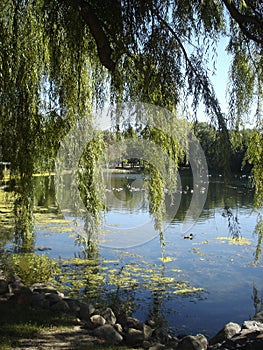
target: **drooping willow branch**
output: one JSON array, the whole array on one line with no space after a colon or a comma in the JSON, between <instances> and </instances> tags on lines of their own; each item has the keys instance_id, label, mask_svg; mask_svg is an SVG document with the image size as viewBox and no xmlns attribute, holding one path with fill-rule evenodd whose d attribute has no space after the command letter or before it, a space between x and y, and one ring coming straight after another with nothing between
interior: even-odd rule
<instances>
[{"instance_id":1,"label":"drooping willow branch","mask_svg":"<svg viewBox=\"0 0 263 350\"><path fill-rule=\"evenodd\" d=\"M210 102L213 109L218 119L219 125L220 127L224 129L225 121L220 109L216 96L214 95L214 91L212 91L209 87L209 82L207 77L203 75L199 72L197 67L195 67L191 60L188 56L187 52L179 37L175 31L160 15L157 11L153 9L154 14L155 14L159 21L161 23L166 27L173 36L177 42L182 52L185 59L187 65L196 77L199 83L200 83L204 90L207 94L208 98L207 97L207 102Z\"/></svg>"},{"instance_id":2,"label":"drooping willow branch","mask_svg":"<svg viewBox=\"0 0 263 350\"><path fill-rule=\"evenodd\" d=\"M226 121L220 107L214 91L205 72L200 71L200 67L193 64L182 42L179 37L175 31L160 15L157 10L151 9L161 24L165 26L177 42L182 52L186 62L187 66L196 78L196 80L203 90L202 92L202 96L207 107L209 111L209 108L216 115L219 127L221 137L222 141L222 146L221 148L223 156L222 161L224 164L224 168L227 174L229 166L229 149L231 149L229 134L226 124Z\"/></svg>"},{"instance_id":3,"label":"drooping willow branch","mask_svg":"<svg viewBox=\"0 0 263 350\"><path fill-rule=\"evenodd\" d=\"M225 6L229 12L231 16L238 24L240 28L240 29L247 38L254 41L254 42L258 44L263 45L263 21L262 14L260 19L260 14L254 10L256 14L255 16L245 15L241 14L234 5L232 1L226 0L222 0ZM254 26L253 27L253 31L258 30L258 35L253 34L251 30L249 30L248 26L250 25ZM250 7L252 7L251 4Z\"/></svg>"}]
</instances>

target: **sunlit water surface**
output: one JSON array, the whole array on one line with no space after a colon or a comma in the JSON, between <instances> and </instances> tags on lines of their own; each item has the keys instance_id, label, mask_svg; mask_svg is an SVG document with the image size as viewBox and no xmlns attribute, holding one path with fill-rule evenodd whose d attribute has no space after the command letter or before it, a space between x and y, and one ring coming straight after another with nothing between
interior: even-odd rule
<instances>
[{"instance_id":1,"label":"sunlit water surface","mask_svg":"<svg viewBox=\"0 0 263 350\"><path fill-rule=\"evenodd\" d=\"M153 219L150 215L146 192L143 188L143 184L139 175L118 174L112 176L107 184L106 199L106 211L104 215L104 235L100 235L99 256L112 262L112 267L121 274L127 266L139 266L136 278L140 281L139 286L127 292L127 298L132 299L135 316L143 321L153 317L161 320L176 334L202 332L210 337L229 321L241 323L251 317L262 308L262 297L263 285L262 272L263 264L262 257L259 253L258 236L255 232L259 211L253 211L253 192L248 184L248 180L238 176L232 179L228 185L224 184L223 177L210 177L208 195L202 213L193 226L186 232L182 232L182 224L194 190L191 180L186 176L182 178L182 191L175 196L180 202L180 207L175 203L176 213L174 219L165 223L162 240L154 228ZM36 224L36 251L42 250L38 247L50 248L39 254L46 254L53 258L67 259L81 255L81 247L76 245L74 232L62 231L58 220L56 227L47 225ZM167 277L174 281L186 281L191 287L198 288L196 293L177 294L171 283L160 283L159 288L142 288L145 277L142 272L144 267L151 273L150 267L159 271L163 277ZM38 197L39 207L52 207L52 200ZM235 234L240 236L246 244L237 245L228 240ZM72 217L65 217L69 220L74 225ZM187 238L190 234L194 235L192 239Z\"/></svg>"}]
</instances>

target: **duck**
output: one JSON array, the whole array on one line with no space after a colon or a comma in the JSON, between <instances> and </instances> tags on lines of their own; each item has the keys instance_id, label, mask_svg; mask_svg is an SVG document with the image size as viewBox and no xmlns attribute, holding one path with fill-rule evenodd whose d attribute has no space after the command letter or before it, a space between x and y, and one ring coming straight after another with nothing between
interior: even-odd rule
<instances>
[{"instance_id":1,"label":"duck","mask_svg":"<svg viewBox=\"0 0 263 350\"><path fill-rule=\"evenodd\" d=\"M193 235L191 232L189 235L185 235L184 238L185 239L191 239L192 241L193 237Z\"/></svg>"}]
</instances>

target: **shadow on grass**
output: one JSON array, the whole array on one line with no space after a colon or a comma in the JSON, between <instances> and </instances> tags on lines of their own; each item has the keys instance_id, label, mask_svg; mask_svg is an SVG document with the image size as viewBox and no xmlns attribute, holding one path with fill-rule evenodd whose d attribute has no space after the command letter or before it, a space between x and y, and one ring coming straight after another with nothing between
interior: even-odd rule
<instances>
[{"instance_id":1,"label":"shadow on grass","mask_svg":"<svg viewBox=\"0 0 263 350\"><path fill-rule=\"evenodd\" d=\"M112 346L108 345L102 340L96 338L89 334L87 330L81 328L76 318L67 314L55 313L49 310L35 309L31 308L27 305L19 305L9 301L1 301L0 302L0 350L21 349L60 349L71 349L86 350L84 349L99 350L103 349L112 350L117 348L121 350L129 349L126 347Z\"/></svg>"}]
</instances>

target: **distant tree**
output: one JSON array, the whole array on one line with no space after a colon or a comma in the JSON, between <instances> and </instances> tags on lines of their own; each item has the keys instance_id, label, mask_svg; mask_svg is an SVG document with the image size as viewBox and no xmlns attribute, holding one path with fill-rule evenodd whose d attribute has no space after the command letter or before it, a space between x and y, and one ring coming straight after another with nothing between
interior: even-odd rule
<instances>
[{"instance_id":1,"label":"distant tree","mask_svg":"<svg viewBox=\"0 0 263 350\"><path fill-rule=\"evenodd\" d=\"M251 129L245 128L247 129L242 129L238 132L234 130L230 132L230 135L232 147L230 166L232 173L238 173L242 172L248 174L250 174L252 167L249 163L246 158L246 154L250 143L252 133Z\"/></svg>"},{"instance_id":2,"label":"distant tree","mask_svg":"<svg viewBox=\"0 0 263 350\"><path fill-rule=\"evenodd\" d=\"M208 123L204 122L197 122L195 123L194 124L194 132L199 141L202 148L205 154L205 155L207 162L208 167L210 171L218 171L222 172L222 163L221 165L219 154L220 156L220 149L219 151L220 144L218 134L216 128Z\"/></svg>"}]
</instances>

